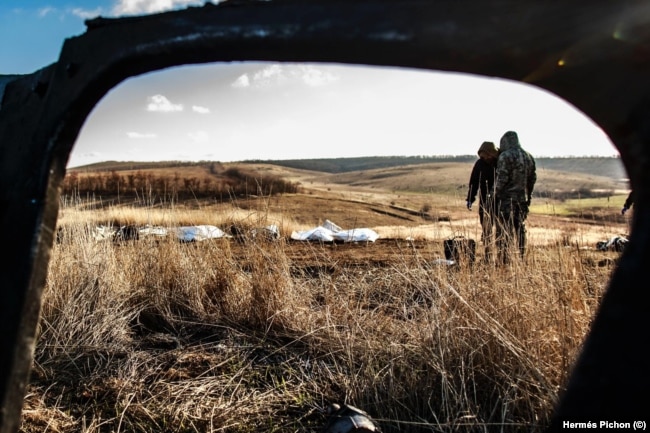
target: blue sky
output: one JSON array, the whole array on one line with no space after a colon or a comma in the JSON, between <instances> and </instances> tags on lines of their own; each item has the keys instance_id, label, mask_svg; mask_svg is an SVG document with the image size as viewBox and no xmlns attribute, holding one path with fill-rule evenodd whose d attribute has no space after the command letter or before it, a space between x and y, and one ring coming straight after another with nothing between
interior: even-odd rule
<instances>
[{"instance_id":1,"label":"blue sky","mask_svg":"<svg viewBox=\"0 0 650 433\"><path fill-rule=\"evenodd\" d=\"M85 30L84 20L100 16L111 17L152 13L192 6L202 5L205 1L199 0L0 0L0 74L29 73L56 61L65 38L82 34Z\"/></svg>"},{"instance_id":2,"label":"blue sky","mask_svg":"<svg viewBox=\"0 0 650 433\"><path fill-rule=\"evenodd\" d=\"M106 160L220 160L312 158L382 155L425 155L474 154L484 139L497 143L506 130L517 130L523 146L535 156L618 155L617 151L603 132L586 117L556 96L533 87L498 79L437 72L327 64L229 63L174 68L126 80L106 95L89 116L76 143L68 165L74 166ZM66 1L0 0L0 74L24 74L33 72L56 61L65 39L85 32L84 20L97 16L118 16L144 14L199 5L203 1L181 0L71 0Z\"/></svg>"}]
</instances>

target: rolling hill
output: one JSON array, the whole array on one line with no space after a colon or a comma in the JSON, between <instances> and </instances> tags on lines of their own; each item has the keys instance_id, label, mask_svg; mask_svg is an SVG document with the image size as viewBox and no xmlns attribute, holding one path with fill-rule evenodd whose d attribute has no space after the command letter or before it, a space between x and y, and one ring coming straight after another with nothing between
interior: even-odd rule
<instances>
[{"instance_id":1,"label":"rolling hill","mask_svg":"<svg viewBox=\"0 0 650 433\"><path fill-rule=\"evenodd\" d=\"M246 171L301 182L305 188L315 185L324 184L420 193L433 192L445 194L456 194L466 186L475 156L450 156L446 157L379 157L231 162L225 163L208 161L192 162L171 161L157 162L126 162L109 161L85 166L70 168L67 173L80 173L113 172L126 173L135 171L164 175L186 177L222 176L230 167L244 167ZM547 196L554 194L566 195L572 192L583 195L589 191L620 191L628 189L625 170L619 158L607 157L579 157L573 158L537 158L538 179L536 193Z\"/></svg>"}]
</instances>

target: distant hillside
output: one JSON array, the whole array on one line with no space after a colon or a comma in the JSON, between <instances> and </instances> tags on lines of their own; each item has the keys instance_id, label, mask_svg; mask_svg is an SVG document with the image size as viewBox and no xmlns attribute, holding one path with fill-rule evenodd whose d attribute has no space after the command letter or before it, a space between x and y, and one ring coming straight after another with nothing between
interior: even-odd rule
<instances>
[{"instance_id":1,"label":"distant hillside","mask_svg":"<svg viewBox=\"0 0 650 433\"><path fill-rule=\"evenodd\" d=\"M453 196L466 194L468 177L476 157L467 155L451 157L386 157L346 158L255 162L251 161L222 163L205 161L197 162L107 162L69 169L63 184L64 193L125 196L131 192L149 191L159 195L167 195L226 199L254 194L269 195L273 193L281 194L293 191L305 192L311 190L329 191L344 188L390 191L398 195L402 192ZM562 199L607 194L628 189L622 164L618 158L585 157L581 158L538 158L536 196Z\"/></svg>"},{"instance_id":2,"label":"distant hillside","mask_svg":"<svg viewBox=\"0 0 650 433\"><path fill-rule=\"evenodd\" d=\"M414 165L432 163L467 162L473 162L477 157L469 155L462 155L460 156L386 156L339 158L304 159L286 160L251 160L243 161L243 163L259 164L260 163L269 164L304 170L328 173L342 173L383 168L387 168L408 165Z\"/></svg>"},{"instance_id":3,"label":"distant hillside","mask_svg":"<svg viewBox=\"0 0 650 433\"><path fill-rule=\"evenodd\" d=\"M470 155L461 155L459 156L399 156L313 159L287 160L243 161L243 163L263 163L299 169L329 173L342 173L417 164L461 162L474 162L478 156ZM619 157L567 157L565 158L536 158L537 166L540 170L553 170L587 174L607 177L617 180L626 179L627 175Z\"/></svg>"},{"instance_id":4,"label":"distant hillside","mask_svg":"<svg viewBox=\"0 0 650 433\"><path fill-rule=\"evenodd\" d=\"M253 195L269 196L279 194L299 192L299 185L267 171L263 173L256 168L247 164L245 171L242 164L225 165L218 162L203 162L186 163L178 162L146 162L142 163L124 162L107 162L68 170L61 186L62 195L114 197L136 197L146 195L178 199L210 198L220 200L228 200L234 197L245 197Z\"/></svg>"},{"instance_id":5,"label":"distant hillside","mask_svg":"<svg viewBox=\"0 0 650 433\"><path fill-rule=\"evenodd\" d=\"M185 161L160 161L154 162L132 161L104 161L102 162L68 168L67 172L96 172L119 171L144 170L183 167L201 167L206 166L210 162L203 161L197 162L193 161L189 162Z\"/></svg>"},{"instance_id":6,"label":"distant hillside","mask_svg":"<svg viewBox=\"0 0 650 433\"><path fill-rule=\"evenodd\" d=\"M446 164L451 163L473 163L477 157L473 155L461 155L459 156L386 156L343 158L302 159L290 160L251 160L229 163L223 163L228 165L237 164L268 164L282 167L333 174L347 173L367 170L436 163ZM616 180L627 179L627 175L619 157L574 157L552 158L536 158L538 170L548 170L600 176ZM70 168L67 172L82 172L138 170L158 169L182 167L203 167L218 162L202 161L197 162L175 161L151 162L107 161L79 167Z\"/></svg>"},{"instance_id":7,"label":"distant hillside","mask_svg":"<svg viewBox=\"0 0 650 433\"><path fill-rule=\"evenodd\" d=\"M537 169L545 169L575 173L583 173L593 175L608 177L617 180L627 179L628 177L622 162L618 157L568 157L566 158L536 158Z\"/></svg>"}]
</instances>

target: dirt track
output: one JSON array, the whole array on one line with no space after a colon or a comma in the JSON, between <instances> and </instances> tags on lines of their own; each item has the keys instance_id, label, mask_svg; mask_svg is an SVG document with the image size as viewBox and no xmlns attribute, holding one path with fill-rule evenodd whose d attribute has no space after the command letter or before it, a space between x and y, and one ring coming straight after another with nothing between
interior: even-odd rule
<instances>
[{"instance_id":1,"label":"dirt track","mask_svg":"<svg viewBox=\"0 0 650 433\"><path fill-rule=\"evenodd\" d=\"M295 262L334 263L347 267L383 267L392 265L398 262L414 259L429 262L444 258L442 242L427 241L423 240L417 241L409 241L402 239L379 239L374 242L360 242L320 244L316 243L296 241L289 241L286 251L288 258Z\"/></svg>"}]
</instances>

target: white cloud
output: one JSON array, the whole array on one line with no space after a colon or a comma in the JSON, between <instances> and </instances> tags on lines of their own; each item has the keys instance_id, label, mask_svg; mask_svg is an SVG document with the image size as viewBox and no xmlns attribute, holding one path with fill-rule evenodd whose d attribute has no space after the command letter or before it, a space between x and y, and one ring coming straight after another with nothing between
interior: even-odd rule
<instances>
[{"instance_id":1,"label":"white cloud","mask_svg":"<svg viewBox=\"0 0 650 433\"><path fill-rule=\"evenodd\" d=\"M318 87L326 85L339 79L338 75L330 71L319 68L313 65L290 64L286 65L274 64L264 67L251 75L245 74L241 75L232 83L232 87L239 88L244 88L249 87L258 88L277 87L292 82L301 82L310 87Z\"/></svg>"},{"instance_id":2,"label":"white cloud","mask_svg":"<svg viewBox=\"0 0 650 433\"><path fill-rule=\"evenodd\" d=\"M278 85L287 80L287 78L283 72L282 66L278 64L274 64L266 67L261 70L256 72L253 76L253 85L256 87L266 87L272 84Z\"/></svg>"},{"instance_id":3,"label":"white cloud","mask_svg":"<svg viewBox=\"0 0 650 433\"><path fill-rule=\"evenodd\" d=\"M67 167L74 167L81 166L94 163L100 161L104 161L108 159L104 153L97 151L91 152L85 152L78 154L72 153L70 156Z\"/></svg>"},{"instance_id":4,"label":"white cloud","mask_svg":"<svg viewBox=\"0 0 650 433\"><path fill-rule=\"evenodd\" d=\"M310 65L298 65L293 71L294 74L299 77L306 84L313 87L326 85L331 82L339 80L338 76L330 71L326 71Z\"/></svg>"},{"instance_id":5,"label":"white cloud","mask_svg":"<svg viewBox=\"0 0 650 433\"><path fill-rule=\"evenodd\" d=\"M232 87L239 88L245 88L249 87L256 88L266 88L272 85L278 85L287 80L286 76L283 73L281 65L277 64L269 65L255 72L250 77L249 74L244 74L240 76L232 83Z\"/></svg>"},{"instance_id":6,"label":"white cloud","mask_svg":"<svg viewBox=\"0 0 650 433\"><path fill-rule=\"evenodd\" d=\"M113 14L118 15L133 15L154 13L185 8L189 6L200 6L207 2L203 0L118 0L113 8ZM213 1L210 3L218 3L218 1Z\"/></svg>"},{"instance_id":7,"label":"white cloud","mask_svg":"<svg viewBox=\"0 0 650 433\"><path fill-rule=\"evenodd\" d=\"M51 7L47 6L49 7L45 7L38 9L38 16L40 17L44 17L51 13L55 12L56 10L55 8Z\"/></svg>"},{"instance_id":8,"label":"white cloud","mask_svg":"<svg viewBox=\"0 0 650 433\"><path fill-rule=\"evenodd\" d=\"M79 156L80 158L97 159L103 156L102 152L96 151L92 151L94 152L87 152L80 155Z\"/></svg>"},{"instance_id":9,"label":"white cloud","mask_svg":"<svg viewBox=\"0 0 650 433\"><path fill-rule=\"evenodd\" d=\"M126 134L129 138L138 139L150 139L155 138L158 136L156 134L152 133L147 133L131 132L127 132Z\"/></svg>"},{"instance_id":10,"label":"white cloud","mask_svg":"<svg viewBox=\"0 0 650 433\"><path fill-rule=\"evenodd\" d=\"M189 133L187 134L188 136L193 142L198 143L204 143L208 141L209 137L208 133L204 131L197 131L195 132Z\"/></svg>"},{"instance_id":11,"label":"white cloud","mask_svg":"<svg viewBox=\"0 0 650 433\"><path fill-rule=\"evenodd\" d=\"M98 7L93 10L89 10L81 8L74 8L70 10L70 13L75 16L85 20L85 19L89 19L97 17L101 15L102 13L102 9Z\"/></svg>"},{"instance_id":12,"label":"white cloud","mask_svg":"<svg viewBox=\"0 0 650 433\"><path fill-rule=\"evenodd\" d=\"M250 80L247 74L242 74L244 75L239 76L232 84L231 86L237 88L245 88L250 86Z\"/></svg>"},{"instance_id":13,"label":"white cloud","mask_svg":"<svg viewBox=\"0 0 650 433\"><path fill-rule=\"evenodd\" d=\"M199 106L193 105L192 108L193 111L200 114L208 114L210 113L210 109L206 107Z\"/></svg>"},{"instance_id":14,"label":"white cloud","mask_svg":"<svg viewBox=\"0 0 650 433\"><path fill-rule=\"evenodd\" d=\"M153 96L149 97L149 103L147 106L147 111L160 112L170 112L183 111L183 104L175 104L170 101L163 95L158 94Z\"/></svg>"}]
</instances>

